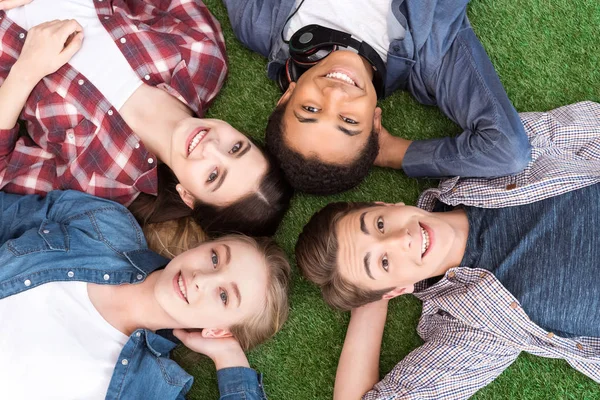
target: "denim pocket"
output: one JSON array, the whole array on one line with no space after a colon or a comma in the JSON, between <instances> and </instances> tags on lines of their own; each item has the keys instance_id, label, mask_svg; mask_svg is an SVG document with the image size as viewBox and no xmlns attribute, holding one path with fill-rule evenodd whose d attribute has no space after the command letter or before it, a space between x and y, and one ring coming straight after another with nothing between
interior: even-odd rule
<instances>
[{"instance_id":1,"label":"denim pocket","mask_svg":"<svg viewBox=\"0 0 600 400\"><path fill-rule=\"evenodd\" d=\"M18 257L40 252L53 252L57 251L64 252L68 251L68 236L65 228L61 224L48 220L44 220L37 231L32 229L26 232L18 238L10 240L5 244L14 256Z\"/></svg>"}]
</instances>

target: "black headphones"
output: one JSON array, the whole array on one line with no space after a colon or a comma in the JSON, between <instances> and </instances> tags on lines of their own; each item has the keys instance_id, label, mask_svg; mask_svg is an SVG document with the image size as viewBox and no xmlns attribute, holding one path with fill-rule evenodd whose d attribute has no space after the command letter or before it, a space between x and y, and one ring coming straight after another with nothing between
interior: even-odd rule
<instances>
[{"instance_id":1,"label":"black headphones","mask_svg":"<svg viewBox=\"0 0 600 400\"><path fill-rule=\"evenodd\" d=\"M373 82L378 99L383 98L385 91L385 84L386 68L385 64L377 52L368 44L352 38L350 34L344 32L314 24L299 29L291 38L289 42L289 49L290 57L278 73L277 82L282 91L286 91L290 82L295 82L303 73L340 47L349 47L355 50L372 65L374 71Z\"/></svg>"}]
</instances>

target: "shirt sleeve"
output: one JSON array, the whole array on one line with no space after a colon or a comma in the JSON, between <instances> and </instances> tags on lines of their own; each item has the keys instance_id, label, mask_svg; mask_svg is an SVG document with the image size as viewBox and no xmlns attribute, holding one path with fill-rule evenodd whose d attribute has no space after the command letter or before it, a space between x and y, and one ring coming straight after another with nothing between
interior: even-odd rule
<instances>
[{"instance_id":1,"label":"shirt sleeve","mask_svg":"<svg viewBox=\"0 0 600 400\"><path fill-rule=\"evenodd\" d=\"M232 367L230 368L224 368L217 371L217 376L220 395L220 400L234 400L238 399L257 400L266 400L267 398L262 385L262 375L250 368L240 367Z\"/></svg>"},{"instance_id":2,"label":"shirt sleeve","mask_svg":"<svg viewBox=\"0 0 600 400\"><path fill-rule=\"evenodd\" d=\"M413 351L399 363L370 391L363 396L363 400L384 399L388 400L411 399L450 400L467 399L478 390L491 382L516 360L519 351L505 344L496 336L486 332L466 327L454 321L448 321L444 323L437 323L437 333L423 345Z\"/></svg>"},{"instance_id":3,"label":"shirt sleeve","mask_svg":"<svg viewBox=\"0 0 600 400\"><path fill-rule=\"evenodd\" d=\"M0 160L4 160L4 159L11 154L14 149L16 142L18 138L19 130L19 125L18 123L11 129L0 129Z\"/></svg>"}]
</instances>

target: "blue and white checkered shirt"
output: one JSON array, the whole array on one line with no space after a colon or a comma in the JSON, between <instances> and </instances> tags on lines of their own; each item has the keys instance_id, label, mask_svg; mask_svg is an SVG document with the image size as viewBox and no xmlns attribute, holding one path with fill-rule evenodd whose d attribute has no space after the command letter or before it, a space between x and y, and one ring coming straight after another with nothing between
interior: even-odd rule
<instances>
[{"instance_id":1,"label":"blue and white checkered shirt","mask_svg":"<svg viewBox=\"0 0 600 400\"><path fill-rule=\"evenodd\" d=\"M600 383L600 338L585 337L563 338L544 330L531 321L514 296L487 270L475 268L451 268L438 283L428 287L425 281L416 284L414 295L423 302L423 311L417 330L425 343L410 353L380 382L364 396L363 400L382 399L460 399L467 398L494 379L515 360L522 351L549 358L562 358L579 371ZM425 191L417 202L420 208L432 210L437 200L452 205L461 204L485 208L506 207L534 202L600 182L600 103L583 102L542 113L522 113L521 117L532 145L532 160L526 169L518 175L493 179L449 179L441 182L438 188Z\"/></svg>"}]
</instances>

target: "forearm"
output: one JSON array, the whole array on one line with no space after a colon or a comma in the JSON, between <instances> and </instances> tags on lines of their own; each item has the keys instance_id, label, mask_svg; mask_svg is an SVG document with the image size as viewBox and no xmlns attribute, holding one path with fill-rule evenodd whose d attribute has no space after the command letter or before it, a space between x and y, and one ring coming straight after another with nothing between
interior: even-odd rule
<instances>
[{"instance_id":1,"label":"forearm","mask_svg":"<svg viewBox=\"0 0 600 400\"><path fill-rule=\"evenodd\" d=\"M6 79L0 89L0 129L12 129L16 124L19 116L32 90L39 81L36 77L28 75L17 61L12 67Z\"/></svg>"},{"instance_id":2,"label":"forearm","mask_svg":"<svg viewBox=\"0 0 600 400\"><path fill-rule=\"evenodd\" d=\"M357 309L353 310L339 362L336 376L334 392L334 400L340 400L359 399L379 381L379 360L381 344L387 313L387 300L382 300Z\"/></svg>"}]
</instances>

